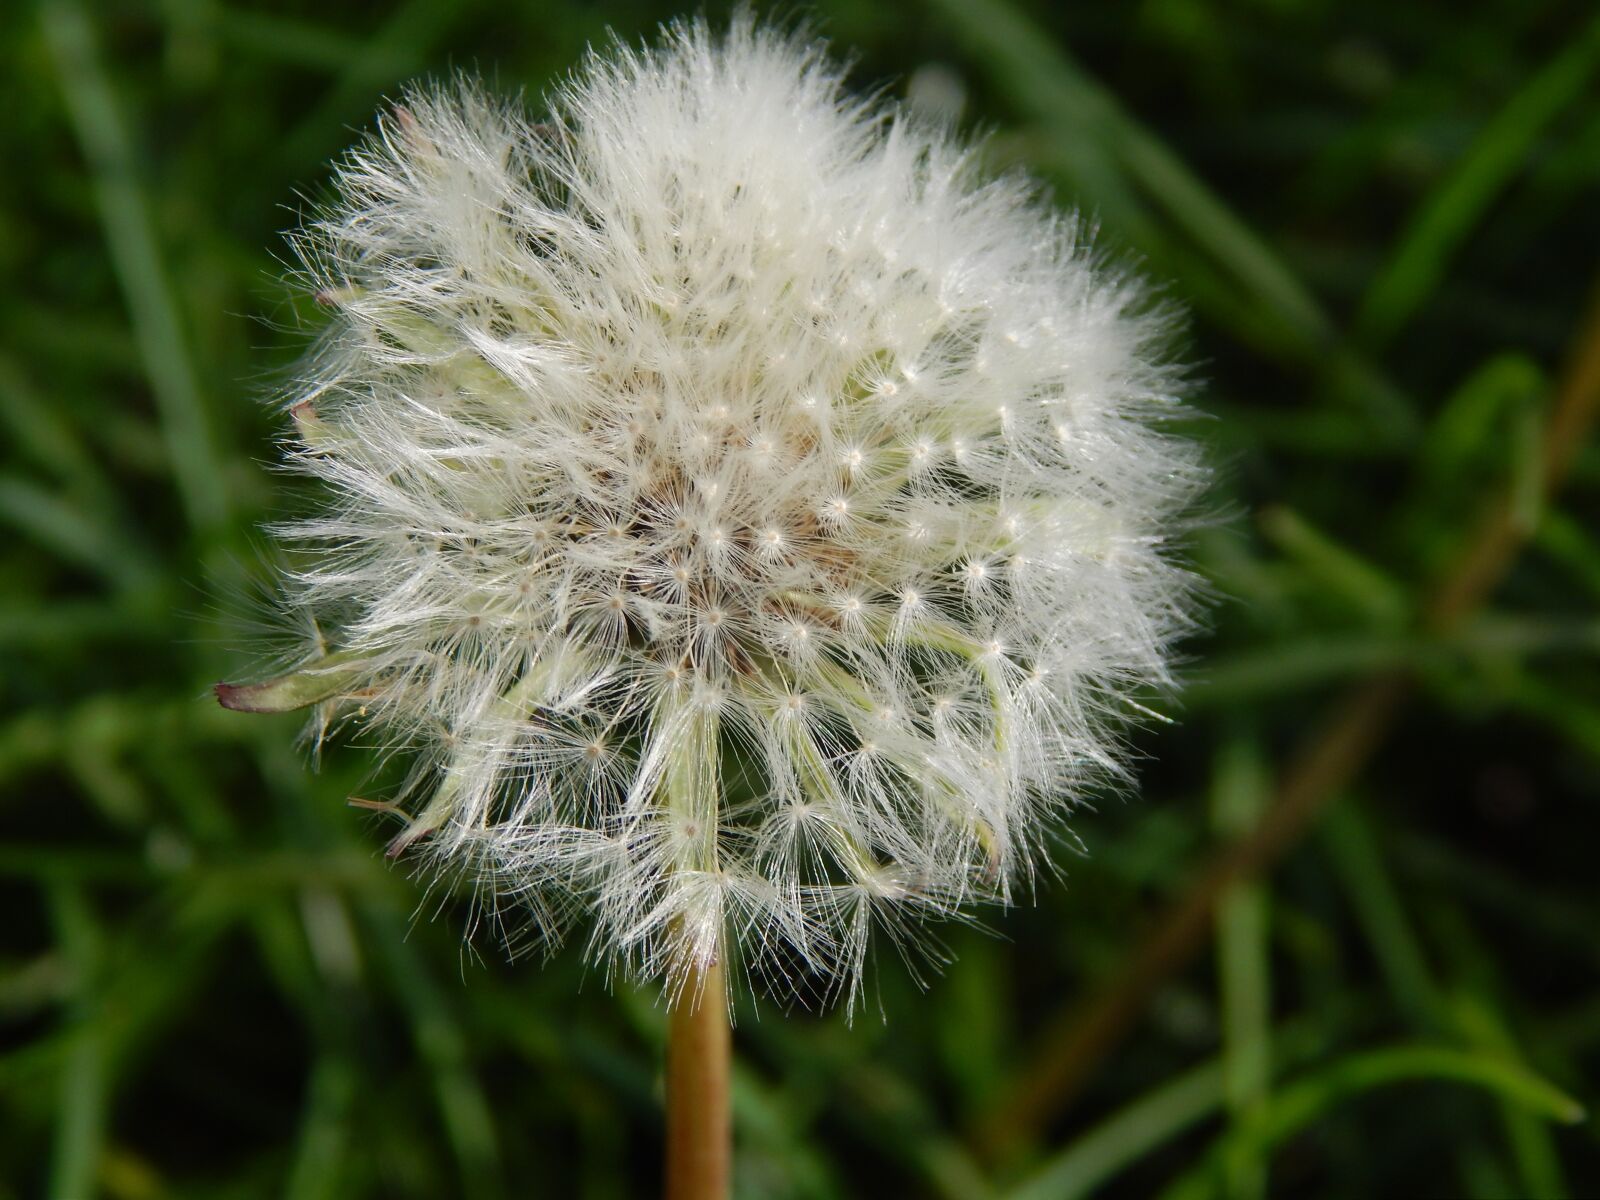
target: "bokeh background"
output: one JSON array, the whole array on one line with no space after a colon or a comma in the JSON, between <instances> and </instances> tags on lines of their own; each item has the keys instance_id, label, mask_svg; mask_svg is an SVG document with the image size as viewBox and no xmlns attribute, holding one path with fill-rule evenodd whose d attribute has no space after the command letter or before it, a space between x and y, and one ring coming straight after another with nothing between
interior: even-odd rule
<instances>
[{"instance_id":1,"label":"bokeh background","mask_svg":"<svg viewBox=\"0 0 1600 1200\"><path fill-rule=\"evenodd\" d=\"M1131 735L1142 793L1101 798L1034 904L941 932L946 968L918 982L888 953L857 1016L742 1009L736 1094L739 1197L1551 1196L1600 1194L1600 974L1600 452L1583 441L1600 389L1600 24L1591 4L1530 0L1434 5L1375 0L1172 0L1062 5L1033 0L822 1L802 14L855 58L854 79L987 134L996 167L1023 163L1098 222L1103 244L1191 307L1196 419L1219 470L1211 520L1191 549L1216 598L1211 631L1188 644L1187 686ZM220 712L207 687L248 665L260 523L293 507L296 484L270 472L275 419L262 401L302 348L316 315L279 280L284 230L326 183L328 162L406 78L468 65L535 96L595 38L640 38L675 11L661 3L247 3L243 0L16 0L0 17L0 1094L0 1198L645 1196L656 1190L663 1013L653 992L612 987L576 953L509 963L487 933L465 942L467 906L382 860L379 819L344 804L367 776L360 751L333 750L317 768L294 743L297 721Z\"/></svg>"}]
</instances>

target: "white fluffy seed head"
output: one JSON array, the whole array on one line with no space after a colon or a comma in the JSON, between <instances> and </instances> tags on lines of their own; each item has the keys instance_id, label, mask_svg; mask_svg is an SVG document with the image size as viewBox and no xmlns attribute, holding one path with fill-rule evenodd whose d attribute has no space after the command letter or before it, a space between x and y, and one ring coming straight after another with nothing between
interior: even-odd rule
<instances>
[{"instance_id":1,"label":"white fluffy seed head","mask_svg":"<svg viewBox=\"0 0 1600 1200\"><path fill-rule=\"evenodd\" d=\"M1179 378L1160 353L1164 330L1138 286L1096 261L1077 222L1045 208L1025 179L983 179L969 147L890 108L851 98L817 47L738 19L726 35L685 24L646 52L617 48L590 57L538 122L466 81L411 90L339 170L336 202L300 236L308 276L332 323L294 391L294 464L327 485L322 511L285 531L297 553L287 599L336 649L339 697L418 761L401 801L414 816L397 841L482 882L500 910L521 899L544 935L586 918L597 954L673 985L694 965L725 955L781 990L854 992L871 927L902 931L980 899L1006 899L1029 872L1050 820L1117 761L1108 723L1126 692L1164 679L1164 647L1186 625L1188 583L1161 549L1202 478L1191 447L1161 431Z\"/></svg>"}]
</instances>

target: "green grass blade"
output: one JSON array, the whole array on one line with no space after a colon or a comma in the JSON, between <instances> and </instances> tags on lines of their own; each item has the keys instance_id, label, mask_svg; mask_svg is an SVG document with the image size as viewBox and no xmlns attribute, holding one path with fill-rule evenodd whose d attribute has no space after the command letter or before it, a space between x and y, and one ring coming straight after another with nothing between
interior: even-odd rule
<instances>
[{"instance_id":1,"label":"green grass blade","mask_svg":"<svg viewBox=\"0 0 1600 1200\"><path fill-rule=\"evenodd\" d=\"M1221 900L1217 915L1216 948L1222 1022L1224 1090L1228 1108L1235 1123L1251 1122L1268 1104L1272 1057L1268 885L1259 881L1236 884ZM1213 825L1223 838L1237 837L1253 828L1267 801L1271 784L1268 767L1250 739L1237 737L1224 744L1213 773ZM1231 1196L1243 1200L1266 1195L1267 1162L1252 1155L1250 1144L1242 1142L1225 1166Z\"/></svg>"},{"instance_id":2,"label":"green grass blade","mask_svg":"<svg viewBox=\"0 0 1600 1200\"><path fill-rule=\"evenodd\" d=\"M136 549L136 544L119 531L86 514L66 500L27 481L7 475L0 475L0 521L12 526L64 560L100 576L120 590L134 592L156 587L160 579L157 569Z\"/></svg>"},{"instance_id":3,"label":"green grass blade","mask_svg":"<svg viewBox=\"0 0 1600 1200\"><path fill-rule=\"evenodd\" d=\"M1589 96L1600 57L1600 19L1595 19L1523 87L1485 127L1458 165L1426 200L1367 293L1355 322L1356 335L1366 345L1380 347L1390 341L1437 290L1453 256L1528 156L1536 140L1563 111Z\"/></svg>"},{"instance_id":4,"label":"green grass blade","mask_svg":"<svg viewBox=\"0 0 1600 1200\"><path fill-rule=\"evenodd\" d=\"M1546 1119L1573 1125L1585 1117L1585 1109L1576 1100L1537 1075L1496 1055L1432 1045L1412 1044L1351 1055L1279 1091L1260 1120L1222 1139L1213 1155L1200 1168L1182 1177L1165 1194L1167 1200L1186 1200L1219 1194L1220 1169L1228 1154L1239 1151L1228 1143L1247 1140L1254 1154L1264 1155L1326 1114L1346 1099L1398 1083L1425 1081L1451 1082L1482 1088L1495 1097Z\"/></svg>"},{"instance_id":5,"label":"green grass blade","mask_svg":"<svg viewBox=\"0 0 1600 1200\"><path fill-rule=\"evenodd\" d=\"M1569 1193L1549 1125L1518 1105L1502 1103L1502 1119L1521 1180L1521 1189L1524 1194L1544 1200L1563 1200ZM1498 979L1485 979L1475 992L1461 993L1455 1006L1455 1018L1468 1040L1486 1051L1519 1065L1523 1064L1522 1054L1497 1004ZM1489 963L1485 947L1472 946L1470 952L1485 954L1483 970L1498 974Z\"/></svg>"},{"instance_id":6,"label":"green grass blade","mask_svg":"<svg viewBox=\"0 0 1600 1200\"><path fill-rule=\"evenodd\" d=\"M1279 503L1263 509L1258 518L1261 530L1272 542L1292 558L1308 577L1346 600L1355 610L1380 627L1398 627L1406 619L1409 603L1405 588L1382 569L1313 524L1302 515Z\"/></svg>"},{"instance_id":7,"label":"green grass blade","mask_svg":"<svg viewBox=\"0 0 1600 1200\"><path fill-rule=\"evenodd\" d=\"M1535 542L1539 549L1560 563L1595 597L1600 597L1600 543L1584 525L1564 512L1547 508L1535 535Z\"/></svg>"},{"instance_id":8,"label":"green grass blade","mask_svg":"<svg viewBox=\"0 0 1600 1200\"><path fill-rule=\"evenodd\" d=\"M75 997L70 1007L72 1030L59 1081L59 1111L53 1151L49 1195L55 1200L82 1200L98 1193L97 1180L104 1147L108 1104L107 1049L99 1016L100 933L84 895L75 887L63 884L50 889L50 900L59 941L72 965Z\"/></svg>"},{"instance_id":9,"label":"green grass blade","mask_svg":"<svg viewBox=\"0 0 1600 1200\"><path fill-rule=\"evenodd\" d=\"M1194 668L1184 696L1187 710L1222 707L1257 701L1260 697L1309 688L1378 671L1412 664L1418 659L1422 646L1414 637L1388 633L1337 634L1331 632L1314 641L1302 638L1284 639L1282 644L1268 643L1219 657L1214 661Z\"/></svg>"},{"instance_id":10,"label":"green grass blade","mask_svg":"<svg viewBox=\"0 0 1600 1200\"><path fill-rule=\"evenodd\" d=\"M1501 465L1505 462L1504 435L1516 413L1541 404L1549 385L1541 367L1521 352L1496 355L1472 372L1451 395L1433 419L1419 449L1414 469L1417 500L1445 490L1457 491L1466 486L1482 489L1483 469L1491 463Z\"/></svg>"},{"instance_id":11,"label":"green grass blade","mask_svg":"<svg viewBox=\"0 0 1600 1200\"><path fill-rule=\"evenodd\" d=\"M1066 1200L1091 1194L1148 1154L1220 1110L1225 1103L1225 1074L1223 1060L1220 1055L1172 1078L1086 1131L1006 1196L1006 1200ZM1271 1040L1280 1061L1268 1065L1277 1068L1294 1065L1322 1052L1347 1019L1341 1005L1333 1002L1318 1013L1315 1024L1302 1019L1287 1022L1272 1032Z\"/></svg>"},{"instance_id":12,"label":"green grass blade","mask_svg":"<svg viewBox=\"0 0 1600 1200\"><path fill-rule=\"evenodd\" d=\"M22 369L8 357L0 356L0 421L16 447L59 478L100 499L108 499L110 495L106 482L74 429L58 407L45 401L28 381Z\"/></svg>"},{"instance_id":13,"label":"green grass blade","mask_svg":"<svg viewBox=\"0 0 1600 1200\"><path fill-rule=\"evenodd\" d=\"M403 926L389 907L372 902L364 906L365 916L374 928L373 942L386 962L398 996L411 1021L418 1050L433 1075L434 1088L447 1133L460 1165L463 1194L474 1200L490 1200L503 1194L492 1111L469 1062L466 1036L416 950L408 943Z\"/></svg>"},{"instance_id":14,"label":"green grass blade","mask_svg":"<svg viewBox=\"0 0 1600 1200\"><path fill-rule=\"evenodd\" d=\"M78 0L53 0L41 6L40 14L72 125L91 175L105 239L161 419L162 429L186 515L192 528L205 532L225 524L231 504L223 466L215 448L195 371L183 338L179 309L163 265L153 220L137 175L134 152L109 80L99 59L89 18Z\"/></svg>"},{"instance_id":15,"label":"green grass blade","mask_svg":"<svg viewBox=\"0 0 1600 1200\"><path fill-rule=\"evenodd\" d=\"M357 1092L358 1074L354 1063L339 1055L323 1054L313 1068L308 1088L308 1097L294 1161L284 1192L286 1200L333 1200L343 1194L340 1184L349 1135L348 1116Z\"/></svg>"},{"instance_id":16,"label":"green grass blade","mask_svg":"<svg viewBox=\"0 0 1600 1200\"><path fill-rule=\"evenodd\" d=\"M1009 1193L1005 1200L1073 1200L1093 1194L1096 1189L1150 1152L1221 1109L1223 1098L1223 1068L1220 1060L1213 1060L1162 1085L1080 1136L1022 1185Z\"/></svg>"},{"instance_id":17,"label":"green grass blade","mask_svg":"<svg viewBox=\"0 0 1600 1200\"><path fill-rule=\"evenodd\" d=\"M1506 667L1496 672L1494 680L1498 698L1514 709L1543 722L1595 758L1600 759L1600 704L1591 697L1563 684L1551 681L1542 674L1515 667Z\"/></svg>"},{"instance_id":18,"label":"green grass blade","mask_svg":"<svg viewBox=\"0 0 1600 1200\"><path fill-rule=\"evenodd\" d=\"M1441 1001L1431 971L1363 814L1355 803L1335 805L1323 822L1323 835L1348 899L1398 1005L1419 1030L1438 1032L1443 1024Z\"/></svg>"}]
</instances>

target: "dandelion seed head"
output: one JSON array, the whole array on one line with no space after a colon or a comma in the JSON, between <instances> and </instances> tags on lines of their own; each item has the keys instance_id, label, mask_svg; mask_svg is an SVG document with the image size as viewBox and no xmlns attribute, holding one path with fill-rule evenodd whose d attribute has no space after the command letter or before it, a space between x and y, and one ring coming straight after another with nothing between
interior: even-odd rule
<instances>
[{"instance_id":1,"label":"dandelion seed head","mask_svg":"<svg viewBox=\"0 0 1600 1200\"><path fill-rule=\"evenodd\" d=\"M740 17L719 34L699 22L672 27L656 48L599 50L551 97L541 119L465 80L415 88L339 168L335 201L298 236L309 288L329 307L329 327L292 390L292 465L324 484L322 509L283 533L299 552L284 600L335 652L299 673L294 695L353 707L417 764L397 801L415 816L395 845L527 906L549 939L586 918L596 953L666 983L722 954L777 990L852 994L873 923L893 933L1009 894L1038 857L1048 821L1116 761L1112 715L1131 690L1166 680L1167 646L1190 622L1188 577L1163 551L1204 476L1192 447L1165 431L1182 378L1163 353L1166 325L1137 284L1095 255L1078 220L1046 207L1026 178L983 176L970 146L883 103L852 98L822 47Z\"/></svg>"}]
</instances>

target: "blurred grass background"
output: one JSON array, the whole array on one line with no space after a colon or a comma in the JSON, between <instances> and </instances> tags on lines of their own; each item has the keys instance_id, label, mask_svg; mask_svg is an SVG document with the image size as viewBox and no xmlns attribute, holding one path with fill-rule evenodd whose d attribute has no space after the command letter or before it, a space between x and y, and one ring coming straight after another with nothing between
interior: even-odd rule
<instances>
[{"instance_id":1,"label":"blurred grass background","mask_svg":"<svg viewBox=\"0 0 1600 1200\"><path fill-rule=\"evenodd\" d=\"M1105 243L1193 306L1200 436L1213 446L1221 520L1197 539L1194 558L1220 597L1212 633L1196 639L1176 722L1136 732L1143 795L1103 800L1037 905L943 932L951 964L921 992L891 955L881 958L867 1015L743 1012L736 1098L740 1197L1548 1196L1600 1194L1595 1085L1600 1064L1600 454L1581 440L1600 388L1600 326L1589 308L1600 261L1600 26L1591 4L1532 0L1430 5L1365 0L1153 0L1113 5L944 0L893 6L823 0L809 13L873 84L991 134L996 164L1024 163L1098 220ZM574 953L509 965L487 935L463 949L464 907L383 862L374 819L343 804L364 777L360 752L333 751L317 773L292 745L297 722L218 711L206 688L247 664L248 616L224 598L249 588L260 521L284 512L291 484L269 473L273 419L258 402L303 346L302 303L278 281L282 229L384 96L414 74L471 65L534 95L608 27L633 40L676 12L662 3L248 4L241 0L43 0L0 10L0 274L0 906L0 1197L622 1197L655 1190L663 1016L650 993L608 988Z\"/></svg>"}]
</instances>

